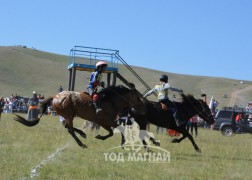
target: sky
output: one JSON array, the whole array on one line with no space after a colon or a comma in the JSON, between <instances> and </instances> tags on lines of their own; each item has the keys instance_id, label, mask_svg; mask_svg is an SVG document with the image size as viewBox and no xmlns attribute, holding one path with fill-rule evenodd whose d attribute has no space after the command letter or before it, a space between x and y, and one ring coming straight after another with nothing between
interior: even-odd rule
<instances>
[{"instance_id":1,"label":"sky","mask_svg":"<svg viewBox=\"0 0 252 180\"><path fill-rule=\"evenodd\" d=\"M115 49L120 51L120 56L130 65L163 71L172 73L201 76L218 77L252 81L251 69L252 65L252 0L70 0L0 0L0 46L24 45L44 51L65 55L69 55L70 49L77 45L100 48Z\"/></svg>"}]
</instances>

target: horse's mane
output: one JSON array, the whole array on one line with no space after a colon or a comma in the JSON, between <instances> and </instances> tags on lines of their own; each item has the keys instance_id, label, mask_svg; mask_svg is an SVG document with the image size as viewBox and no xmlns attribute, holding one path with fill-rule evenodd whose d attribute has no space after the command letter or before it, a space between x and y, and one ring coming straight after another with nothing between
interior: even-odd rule
<instances>
[{"instance_id":1,"label":"horse's mane","mask_svg":"<svg viewBox=\"0 0 252 180\"><path fill-rule=\"evenodd\" d=\"M182 94L181 93L182 98L182 102L184 103L188 103L193 104L201 102L199 103L204 103L206 102L201 99L195 99L195 97L191 94L186 94L188 95Z\"/></svg>"},{"instance_id":2,"label":"horse's mane","mask_svg":"<svg viewBox=\"0 0 252 180\"><path fill-rule=\"evenodd\" d=\"M122 85L118 85L116 86L112 85L112 86L107 87L101 90L98 94L102 101L103 100L110 99L112 97L116 95L120 95L120 94L122 95L126 93L129 93L130 91L131 90L126 87Z\"/></svg>"}]
</instances>

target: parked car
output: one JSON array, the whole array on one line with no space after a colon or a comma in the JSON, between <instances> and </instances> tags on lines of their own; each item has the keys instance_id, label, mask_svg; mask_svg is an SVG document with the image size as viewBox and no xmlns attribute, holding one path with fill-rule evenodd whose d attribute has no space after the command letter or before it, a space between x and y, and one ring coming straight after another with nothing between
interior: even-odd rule
<instances>
[{"instance_id":1,"label":"parked car","mask_svg":"<svg viewBox=\"0 0 252 180\"><path fill-rule=\"evenodd\" d=\"M217 130L221 131L222 135L227 136L231 136L235 134L250 133L252 134L252 119L249 117L252 117L251 113L247 111L243 108L231 107L225 107L217 111L215 118L215 123L212 127L213 130ZM235 119L238 114L242 113L240 114L242 114L244 118L243 119L239 124L236 124Z\"/></svg>"}]
</instances>

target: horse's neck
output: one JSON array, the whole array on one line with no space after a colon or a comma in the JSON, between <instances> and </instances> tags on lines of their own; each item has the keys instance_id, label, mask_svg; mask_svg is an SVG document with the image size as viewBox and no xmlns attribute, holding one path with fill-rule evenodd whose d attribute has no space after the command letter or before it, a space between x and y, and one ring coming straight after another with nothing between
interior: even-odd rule
<instances>
[{"instance_id":1,"label":"horse's neck","mask_svg":"<svg viewBox=\"0 0 252 180\"><path fill-rule=\"evenodd\" d=\"M181 103L177 103L177 106L180 114L181 114L185 117L181 117L185 120L188 120L192 117L197 114L197 110L196 112L194 105L193 107L193 104L190 104L190 106L186 104ZM183 113L183 114L181 113L182 111Z\"/></svg>"}]
</instances>

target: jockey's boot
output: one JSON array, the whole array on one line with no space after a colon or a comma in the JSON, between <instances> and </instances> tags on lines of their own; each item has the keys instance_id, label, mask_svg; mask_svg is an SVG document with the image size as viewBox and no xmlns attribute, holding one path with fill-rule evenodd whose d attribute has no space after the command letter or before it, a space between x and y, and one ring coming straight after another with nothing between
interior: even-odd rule
<instances>
[{"instance_id":1,"label":"jockey's boot","mask_svg":"<svg viewBox=\"0 0 252 180\"><path fill-rule=\"evenodd\" d=\"M175 113L174 111L173 116L175 120L176 124L178 127L182 125L184 123L179 116L177 112L177 110L175 110Z\"/></svg>"},{"instance_id":2,"label":"jockey's boot","mask_svg":"<svg viewBox=\"0 0 252 180\"><path fill-rule=\"evenodd\" d=\"M179 119L177 119L179 118L175 119L176 124L178 127L184 123Z\"/></svg>"}]
</instances>

